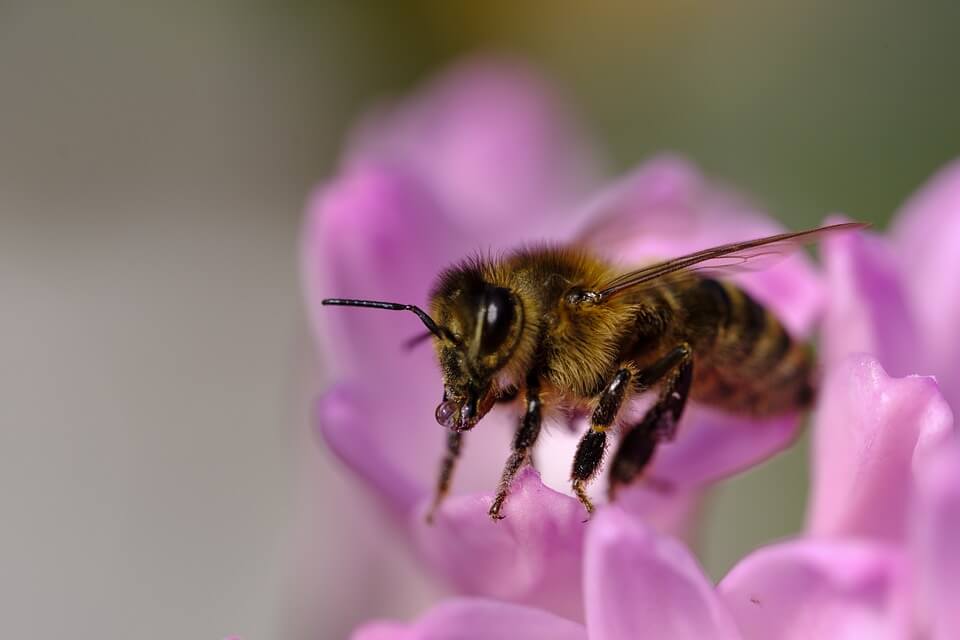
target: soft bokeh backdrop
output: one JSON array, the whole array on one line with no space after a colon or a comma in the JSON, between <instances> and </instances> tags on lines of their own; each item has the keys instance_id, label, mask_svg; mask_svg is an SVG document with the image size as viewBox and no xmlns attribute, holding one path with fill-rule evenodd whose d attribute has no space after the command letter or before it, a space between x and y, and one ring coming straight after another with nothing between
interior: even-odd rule
<instances>
[{"instance_id":1,"label":"soft bokeh backdrop","mask_svg":"<svg viewBox=\"0 0 960 640\"><path fill-rule=\"evenodd\" d=\"M291 2L37 3L9 0L0 4L0 387L0 613L0 631L5 637L70 638L338 638L363 615L411 616L431 595L410 564L372 531L356 531L368 506L308 434L307 403L323 377L307 337L296 268L297 231L308 190L336 167L337 147L350 122L372 103L411 90L419 80L461 55L486 50L512 54L540 67L571 101L619 171L664 148L685 153L711 173L751 193L791 227L816 225L829 211L883 224L904 198L939 166L960 153L959 4L944 2L652 2L451 3L423 0L401 3ZM797 529L802 515L806 444L721 487L710 509L700 555L716 576L747 548Z\"/></svg>"}]
</instances>

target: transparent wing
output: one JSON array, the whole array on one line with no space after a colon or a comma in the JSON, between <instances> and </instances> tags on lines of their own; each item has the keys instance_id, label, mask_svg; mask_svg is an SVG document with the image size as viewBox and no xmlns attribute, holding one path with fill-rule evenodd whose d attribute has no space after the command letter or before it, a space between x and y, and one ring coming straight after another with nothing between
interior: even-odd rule
<instances>
[{"instance_id":1,"label":"transparent wing","mask_svg":"<svg viewBox=\"0 0 960 640\"><path fill-rule=\"evenodd\" d=\"M746 271L762 269L796 251L804 245L816 242L830 234L867 228L869 224L856 222L839 224L798 232L786 233L753 240L717 246L665 261L652 264L620 275L606 283L595 292L601 301L640 287L654 287L693 275L715 277Z\"/></svg>"}]
</instances>

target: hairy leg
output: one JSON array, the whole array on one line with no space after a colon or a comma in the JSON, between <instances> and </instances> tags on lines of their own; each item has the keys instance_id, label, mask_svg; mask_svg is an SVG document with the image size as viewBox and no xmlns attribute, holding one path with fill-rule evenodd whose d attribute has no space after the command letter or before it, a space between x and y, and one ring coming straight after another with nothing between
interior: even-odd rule
<instances>
[{"instance_id":1,"label":"hairy leg","mask_svg":"<svg viewBox=\"0 0 960 640\"><path fill-rule=\"evenodd\" d=\"M440 472L433 502L426 518L427 523L432 523L436 511L449 491L453 473L455 466L461 452L463 433L451 431L447 436L446 452L441 462Z\"/></svg>"},{"instance_id":2,"label":"hairy leg","mask_svg":"<svg viewBox=\"0 0 960 640\"><path fill-rule=\"evenodd\" d=\"M432 523L435 513L449 492L454 471L462 449L463 432L451 432L447 434L446 449L440 465L440 471L432 505L426 517L427 523ZM516 399L519 390L515 386L501 391L495 399L496 403L509 403Z\"/></svg>"},{"instance_id":3,"label":"hairy leg","mask_svg":"<svg viewBox=\"0 0 960 640\"><path fill-rule=\"evenodd\" d=\"M612 499L618 488L636 480L650 463L659 442L673 439L676 432L676 426L682 415L690 390L693 371L693 363L691 357L686 357L672 370L664 378L663 386L657 402L647 412L641 422L628 431L621 441L612 463L608 492Z\"/></svg>"},{"instance_id":4,"label":"hairy leg","mask_svg":"<svg viewBox=\"0 0 960 640\"><path fill-rule=\"evenodd\" d=\"M571 474L571 479L573 491L589 513L593 511L593 505L586 492L586 485L598 471L606 447L607 431L614 422L630 387L633 374L629 368L621 368L607 384L599 397L597 405L592 415L590 428L578 444Z\"/></svg>"},{"instance_id":5,"label":"hairy leg","mask_svg":"<svg viewBox=\"0 0 960 640\"><path fill-rule=\"evenodd\" d=\"M542 417L542 411L539 380L532 374L528 379L526 389L525 410L515 434L511 453L505 465L498 487L497 493L488 514L495 520L499 520L503 518L501 511L513 480L519 470L525 462L529 462L532 454L532 449L540 432Z\"/></svg>"}]
</instances>

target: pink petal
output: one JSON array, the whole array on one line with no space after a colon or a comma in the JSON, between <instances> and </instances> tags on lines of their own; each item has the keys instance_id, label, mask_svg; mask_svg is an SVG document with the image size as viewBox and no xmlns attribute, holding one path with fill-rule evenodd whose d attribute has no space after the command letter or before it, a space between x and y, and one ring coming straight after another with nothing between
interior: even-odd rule
<instances>
[{"instance_id":1,"label":"pink petal","mask_svg":"<svg viewBox=\"0 0 960 640\"><path fill-rule=\"evenodd\" d=\"M899 260L898 264L907 287L907 293L915 309L917 323L921 330L919 338L933 360L931 372L936 374L946 398L955 406L960 402L960 333L956 330L960 319L960 283L956 276L960 271L960 159L940 171L907 202L895 220L892 231L892 239Z\"/></svg>"},{"instance_id":2,"label":"pink petal","mask_svg":"<svg viewBox=\"0 0 960 640\"><path fill-rule=\"evenodd\" d=\"M448 433L434 421L432 408L439 384L435 387L400 376L396 381L385 387L369 384L369 378L342 381L325 393L316 404L316 430L333 452L397 513L406 517L418 502L432 496ZM514 419L505 408L496 408L484 418L483 425L465 436L462 454L454 475L454 492L485 490L495 487L508 452Z\"/></svg>"},{"instance_id":3,"label":"pink petal","mask_svg":"<svg viewBox=\"0 0 960 640\"><path fill-rule=\"evenodd\" d=\"M338 373L381 377L378 382L394 379L402 372L418 381L425 372L435 371L428 345L410 354L402 346L405 340L426 330L412 313L362 309L320 307L320 300L329 297L363 298L425 305L428 291L440 269L459 257L466 240L457 241L460 236L424 185L400 170L366 164L352 169L319 189L310 204L303 236L302 267L305 290L315 330Z\"/></svg>"},{"instance_id":4,"label":"pink petal","mask_svg":"<svg viewBox=\"0 0 960 640\"><path fill-rule=\"evenodd\" d=\"M894 548L878 544L847 542L819 542L804 540L766 547L740 561L717 588L746 640L811 640L815 639L846 640L907 640L909 623L907 593L902 559Z\"/></svg>"},{"instance_id":5,"label":"pink petal","mask_svg":"<svg viewBox=\"0 0 960 640\"><path fill-rule=\"evenodd\" d=\"M490 495L459 495L449 498L437 514L432 525L425 524L426 502L413 517L411 524L419 552L426 562L451 581L457 590L540 607L574 619L582 619L581 574L581 556L586 514L579 502L544 486L535 471L529 468L519 474L504 509L505 519L494 523L487 514L492 499Z\"/></svg>"},{"instance_id":6,"label":"pink petal","mask_svg":"<svg viewBox=\"0 0 960 640\"><path fill-rule=\"evenodd\" d=\"M666 452L666 444L652 465L652 470L646 477L652 481L641 480L618 491L615 502L631 513L639 515L659 531L678 537L687 538L695 522L700 502L698 489L708 482L707 477L694 473L691 479L683 474L700 470L686 466L687 460L680 460L677 466ZM559 492L572 496L570 481L571 468L577 446L587 427L587 420L583 418L575 421L571 428L547 428L538 441L535 455L537 468L545 485ZM614 441L608 448L607 459L586 490L597 505L608 502L608 494L610 462L617 445L617 434L614 434ZM703 466L707 468L707 474L719 470L708 461ZM691 442L686 436L682 442ZM660 463L661 452L665 461ZM700 441L695 436L692 441ZM712 480L718 476L709 476Z\"/></svg>"},{"instance_id":7,"label":"pink petal","mask_svg":"<svg viewBox=\"0 0 960 640\"><path fill-rule=\"evenodd\" d=\"M328 390L317 402L315 412L318 433L337 457L343 462L397 515L406 514L426 493L426 485L418 475L418 469L411 468L409 458L398 454L398 447L403 446L405 439L399 429L390 429L390 423L377 422L375 406L364 387L342 382Z\"/></svg>"},{"instance_id":8,"label":"pink petal","mask_svg":"<svg viewBox=\"0 0 960 640\"><path fill-rule=\"evenodd\" d=\"M503 239L503 223L509 223L513 242L520 241L554 214L564 210L591 187L596 173L594 155L562 103L541 78L516 60L479 59L455 66L408 99L373 116L358 130L351 143L351 159L365 160L372 157L405 166L422 176L463 225L476 233L481 246L491 238Z\"/></svg>"},{"instance_id":9,"label":"pink petal","mask_svg":"<svg viewBox=\"0 0 960 640\"><path fill-rule=\"evenodd\" d=\"M925 465L931 453L942 445L953 429L951 413L932 378L922 377L890 378L872 356L854 355L833 366L824 382L814 428L812 486L808 522L809 531L818 535L863 536L895 541L902 540L906 531L907 511L913 490L915 471Z\"/></svg>"},{"instance_id":10,"label":"pink petal","mask_svg":"<svg viewBox=\"0 0 960 640\"><path fill-rule=\"evenodd\" d=\"M792 444L799 433L800 421L796 414L761 420L729 414L691 402L679 426L676 441L660 443L649 470L635 487L638 491L632 492L642 505L628 510L659 520L658 529L680 536L695 500L692 494L708 485L759 463ZM548 485L560 491L568 491L570 467L577 443L586 427L585 421L578 421L573 432L557 429L542 435L538 445L538 464ZM591 495L602 503L605 499L609 461L616 449L616 434L605 464L591 486ZM626 425L639 421L653 398L641 398L627 409L621 417L621 422ZM622 491L617 497L622 505L627 494Z\"/></svg>"},{"instance_id":11,"label":"pink petal","mask_svg":"<svg viewBox=\"0 0 960 640\"><path fill-rule=\"evenodd\" d=\"M732 620L714 592L713 587L689 551L677 541L660 536L641 522L616 507L603 507L590 524L584 561L584 584L588 630L591 640L633 640L639 637L652 640L720 640L740 637Z\"/></svg>"},{"instance_id":12,"label":"pink petal","mask_svg":"<svg viewBox=\"0 0 960 640\"><path fill-rule=\"evenodd\" d=\"M402 343L426 330L412 313L319 306L324 297L364 298L425 304L428 290L440 269L458 256L457 231L450 226L445 215L417 181L397 169L358 165L320 190L310 208L304 234L303 269L306 293L317 332L344 387L319 404L317 415L320 432L338 456L382 494L393 507L406 510L435 483L436 462L441 456L445 435L432 416L442 394L439 372L429 343L409 352ZM490 426L490 446L510 437ZM460 477L470 478L474 472L463 472Z\"/></svg>"},{"instance_id":13,"label":"pink petal","mask_svg":"<svg viewBox=\"0 0 960 640\"><path fill-rule=\"evenodd\" d=\"M675 441L661 444L657 451L648 477L670 488L681 490L696 489L754 466L793 444L799 432L800 422L798 414L791 414L771 419L760 420L729 414L703 406L692 404L687 409L678 429L678 435Z\"/></svg>"},{"instance_id":14,"label":"pink petal","mask_svg":"<svg viewBox=\"0 0 960 640\"><path fill-rule=\"evenodd\" d=\"M654 513L667 519L662 529L677 535L685 512L695 503L690 495L710 484L755 465L791 445L798 434L800 422L796 413L771 419L759 420L730 414L691 402L686 409L675 441L660 443L649 469L635 487L642 490L644 506L640 511L631 508L631 512L642 512L647 519ZM546 433L538 446L541 463L547 484L564 492L569 482L570 465L576 445L586 426L584 422L575 433ZM621 415L620 420L624 425L637 423L648 407L652 398L642 397ZM609 463L593 482L591 494L602 502L605 495ZM619 434L615 434L614 444L610 447L607 463L614 453ZM681 518L669 516L670 511Z\"/></svg>"},{"instance_id":15,"label":"pink petal","mask_svg":"<svg viewBox=\"0 0 960 640\"><path fill-rule=\"evenodd\" d=\"M433 608L414 623L406 624L381 622L368 624L351 635L352 640L583 640L587 638L584 628L580 625L544 611L512 604L480 599L460 598L445 601Z\"/></svg>"},{"instance_id":16,"label":"pink petal","mask_svg":"<svg viewBox=\"0 0 960 640\"><path fill-rule=\"evenodd\" d=\"M678 157L662 156L647 162L598 194L579 212L580 228L577 234L580 241L623 263L625 267L674 257L719 244L762 237L784 231L779 224L728 190L708 183L695 167ZM819 312L823 295L820 280L806 256L799 252L756 272L731 274L731 278L762 302L770 306L796 335L806 335Z\"/></svg>"},{"instance_id":17,"label":"pink petal","mask_svg":"<svg viewBox=\"0 0 960 640\"><path fill-rule=\"evenodd\" d=\"M659 533L670 536L690 545L695 544L703 516L702 503L702 494L694 492L664 492L638 484L624 488L618 492L614 504L630 514L640 518L648 525Z\"/></svg>"},{"instance_id":18,"label":"pink petal","mask_svg":"<svg viewBox=\"0 0 960 640\"><path fill-rule=\"evenodd\" d=\"M837 363L849 354L862 352L874 354L888 371L895 375L929 372L925 365L924 353L918 344L919 333L915 327L893 253L884 241L874 235L860 232L833 236L825 241L823 252L829 283L827 311L823 327L823 359L828 363ZM838 218L827 222L841 222Z\"/></svg>"},{"instance_id":19,"label":"pink petal","mask_svg":"<svg viewBox=\"0 0 960 640\"><path fill-rule=\"evenodd\" d=\"M957 547L960 536L960 444L955 440L934 455L926 466L919 470L918 499L912 522L912 547L917 578L917 591L915 601L919 617L931 640L952 640L960 637L960 554Z\"/></svg>"}]
</instances>

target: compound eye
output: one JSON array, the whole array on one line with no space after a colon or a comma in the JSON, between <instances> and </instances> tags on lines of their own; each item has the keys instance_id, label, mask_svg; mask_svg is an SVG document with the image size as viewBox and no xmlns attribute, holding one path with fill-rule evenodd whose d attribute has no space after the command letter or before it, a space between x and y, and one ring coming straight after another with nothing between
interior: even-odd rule
<instances>
[{"instance_id":1,"label":"compound eye","mask_svg":"<svg viewBox=\"0 0 960 640\"><path fill-rule=\"evenodd\" d=\"M489 287L484 291L483 300L483 315L482 320L483 324L480 341L480 354L488 355L496 351L504 342L508 336L514 320L515 311L514 302L509 290L497 287Z\"/></svg>"}]
</instances>

